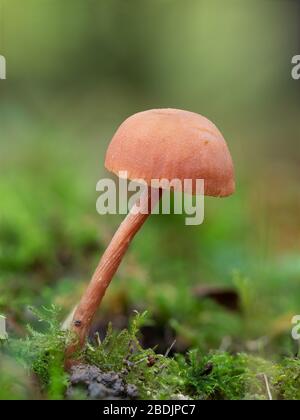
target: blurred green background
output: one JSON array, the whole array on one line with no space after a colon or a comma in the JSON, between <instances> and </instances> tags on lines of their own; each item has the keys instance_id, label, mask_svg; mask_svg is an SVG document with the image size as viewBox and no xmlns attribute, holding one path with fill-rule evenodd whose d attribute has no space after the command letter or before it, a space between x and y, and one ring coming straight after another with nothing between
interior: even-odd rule
<instances>
[{"instance_id":1,"label":"blurred green background","mask_svg":"<svg viewBox=\"0 0 300 420\"><path fill-rule=\"evenodd\" d=\"M24 325L31 319L26 306L59 305L67 316L77 302L103 251L121 220L119 216L99 216L96 212L96 182L105 175L104 154L111 137L120 123L132 113L151 108L172 107L199 112L214 121L227 139L236 167L237 190L234 196L223 200L206 199L205 224L195 227L185 227L183 216L152 216L136 238L109 291L94 328L103 328L111 318L117 326L123 326L134 309L148 309L154 321L147 344L170 345L171 337L177 336L177 351L196 345L205 350L212 348L253 351L277 356L295 351L296 344L290 337L291 317L300 312L300 213L299 82L291 79L291 57L299 52L299 4L295 1L239 0L223 2L214 0L42 0L2 0L0 8L0 53L7 59L7 80L0 82L0 310L7 315L11 333L22 335ZM237 292L242 311L230 311L211 299L201 299L195 289L205 285L225 287Z\"/></svg>"}]
</instances>

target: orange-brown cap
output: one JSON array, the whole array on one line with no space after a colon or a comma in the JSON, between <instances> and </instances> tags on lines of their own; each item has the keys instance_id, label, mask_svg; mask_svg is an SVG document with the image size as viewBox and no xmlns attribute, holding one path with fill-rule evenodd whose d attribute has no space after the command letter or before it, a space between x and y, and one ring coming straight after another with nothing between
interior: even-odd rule
<instances>
[{"instance_id":1,"label":"orange-brown cap","mask_svg":"<svg viewBox=\"0 0 300 420\"><path fill-rule=\"evenodd\" d=\"M182 180L193 179L193 193L195 193L194 185L197 179L204 179L204 187L205 195L221 197L230 195L235 191L234 171L231 156L223 136L214 124L206 118L196 113L174 109L154 109L135 114L124 121L115 133L106 153L105 167L110 171L117 174L121 171L127 171L128 179L143 179L150 186L153 179Z\"/></svg>"}]
</instances>

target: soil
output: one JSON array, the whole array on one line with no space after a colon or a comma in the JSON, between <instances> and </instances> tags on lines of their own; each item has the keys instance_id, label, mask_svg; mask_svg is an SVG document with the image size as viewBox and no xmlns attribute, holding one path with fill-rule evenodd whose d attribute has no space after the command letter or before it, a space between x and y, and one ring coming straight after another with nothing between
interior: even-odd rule
<instances>
[{"instance_id":1,"label":"soil","mask_svg":"<svg viewBox=\"0 0 300 420\"><path fill-rule=\"evenodd\" d=\"M138 392L136 387L131 384L126 384L119 374L115 372L102 372L97 366L80 364L72 367L70 377L70 385L67 392L67 396L71 398L76 395L76 391L80 391L84 393L86 398L90 399L105 400L119 399L126 400L138 398Z\"/></svg>"}]
</instances>

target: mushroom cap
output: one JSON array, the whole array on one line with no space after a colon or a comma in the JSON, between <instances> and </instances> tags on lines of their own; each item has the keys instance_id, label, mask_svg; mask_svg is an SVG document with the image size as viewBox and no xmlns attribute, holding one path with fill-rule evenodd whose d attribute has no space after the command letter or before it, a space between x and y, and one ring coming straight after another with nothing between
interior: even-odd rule
<instances>
[{"instance_id":1,"label":"mushroom cap","mask_svg":"<svg viewBox=\"0 0 300 420\"><path fill-rule=\"evenodd\" d=\"M118 175L120 171L127 171L128 178L132 180L142 179L150 186L153 179L181 180L183 189L187 192L196 194L196 179L204 179L204 194L210 196L222 197L231 195L235 189L234 172L232 159L226 143L222 135L216 126L206 118L196 113L177 109L154 109L138 113L131 116L122 123L113 137L106 153L105 166L108 170ZM192 191L186 191L182 182L186 179L192 179Z\"/></svg>"}]
</instances>

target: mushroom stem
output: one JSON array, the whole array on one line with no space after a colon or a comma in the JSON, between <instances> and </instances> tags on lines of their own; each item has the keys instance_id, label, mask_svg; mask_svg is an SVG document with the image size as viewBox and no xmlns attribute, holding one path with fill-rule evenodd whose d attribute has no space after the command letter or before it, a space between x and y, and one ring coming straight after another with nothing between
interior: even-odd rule
<instances>
[{"instance_id":1,"label":"mushroom stem","mask_svg":"<svg viewBox=\"0 0 300 420\"><path fill-rule=\"evenodd\" d=\"M102 257L90 282L88 287L75 311L72 323L71 330L74 332L78 339L76 344L72 343L68 349L67 354L69 356L84 345L87 336L94 316L105 294L106 290L119 266L123 257L135 235L144 223L160 199L162 191L148 187L141 195L138 201L132 208L117 230Z\"/></svg>"}]
</instances>

